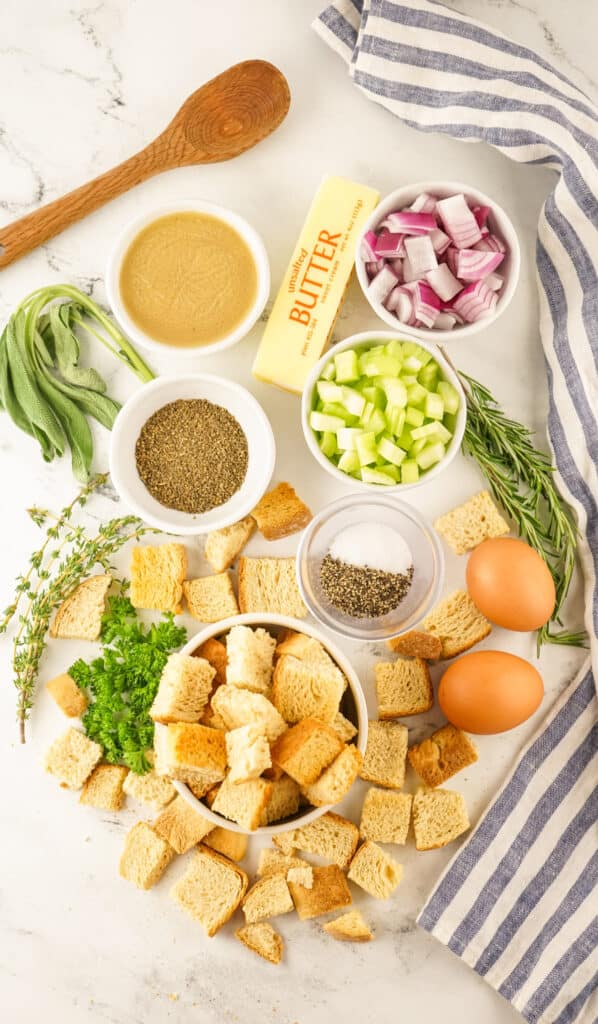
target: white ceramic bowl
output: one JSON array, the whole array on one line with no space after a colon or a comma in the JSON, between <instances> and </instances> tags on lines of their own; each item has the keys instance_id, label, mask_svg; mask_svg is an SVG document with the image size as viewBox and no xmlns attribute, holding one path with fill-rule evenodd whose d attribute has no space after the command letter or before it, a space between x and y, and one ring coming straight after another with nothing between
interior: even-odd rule
<instances>
[{"instance_id":1,"label":"white ceramic bowl","mask_svg":"<svg viewBox=\"0 0 598 1024\"><path fill-rule=\"evenodd\" d=\"M250 392L235 382L207 374L190 374L178 377L162 376L143 386L130 397L118 414L111 433L110 460L110 473L114 484L123 501L147 523L165 532L178 535L195 535L209 532L233 524L248 514L267 490L274 469L275 443L272 429L264 410ZM141 429L150 416L163 406L178 399L204 399L225 408L235 417L245 434L248 445L248 465L245 479L240 489L225 503L203 514L192 514L165 507L150 494L138 474L135 459L135 445Z\"/></svg>"},{"instance_id":2,"label":"white ceramic bowl","mask_svg":"<svg viewBox=\"0 0 598 1024\"><path fill-rule=\"evenodd\" d=\"M411 336L406 335L400 325L393 331L371 331L359 333L344 339L329 349L312 370L306 381L302 395L301 417L304 436L309 449L317 461L327 472L353 489L371 490L386 494L401 493L429 482L437 477L452 461L460 449L466 422L466 398L458 376L440 352L435 344L431 344L424 339L418 337L418 344L431 353L441 369L443 377L459 392L460 404L454 433L443 459L420 476L417 482L386 485L366 483L352 477L340 470L322 453L314 433L309 423L309 416L313 406L317 382L324 368L335 354L349 348L360 348L365 349L394 340L413 340Z\"/></svg>"},{"instance_id":3,"label":"white ceramic bowl","mask_svg":"<svg viewBox=\"0 0 598 1024\"><path fill-rule=\"evenodd\" d=\"M132 340L148 350L184 357L193 357L215 353L228 348L246 336L256 322L263 310L269 295L270 285L270 273L267 253L261 238L252 226L236 212L212 203L197 199L187 199L168 202L152 208L128 223L119 237L109 257L105 280L107 295L110 306L121 327ZM123 258L130 244L143 228L157 219L169 214L188 211L208 214L220 219L232 227L244 239L252 254L256 267L258 282L256 298L248 314L238 326L224 337L210 344L195 346L170 346L146 334L129 316L121 298L120 289L120 274Z\"/></svg>"},{"instance_id":4,"label":"white ceramic bowl","mask_svg":"<svg viewBox=\"0 0 598 1024\"><path fill-rule=\"evenodd\" d=\"M363 292L371 307L382 320L392 328L401 332L408 338L416 338L420 341L445 341L468 337L479 332L492 323L504 312L513 297L520 275L520 248L518 238L511 220L502 207L484 193L468 185L456 182L430 181L404 186L392 192L382 200L365 223L357 245L356 256L356 274ZM367 231L376 230L389 213L407 208L424 191L441 199L461 192L474 204L490 207L493 226L497 234L507 246L507 253L498 270L505 278L494 312L489 316L471 324L457 326L450 330L437 330L404 325L378 301L371 298L368 292L369 280L360 251L361 240Z\"/></svg>"},{"instance_id":5,"label":"white ceramic bowl","mask_svg":"<svg viewBox=\"0 0 598 1024\"><path fill-rule=\"evenodd\" d=\"M208 639L225 635L234 625L245 625L265 628L275 636L285 629L301 632L320 641L346 677L348 685L341 703L341 711L359 729L355 741L360 752L364 755L367 741L368 717L366 702L357 674L344 654L318 629L301 621L284 615L248 613L226 619L199 632L182 648L181 653L190 655ZM249 832L238 824L215 813L202 801L197 799L185 783L175 781L174 785L180 794L198 811L213 824L238 833L253 835L273 835L308 824L330 810L330 806L302 808L297 814L283 822L259 828L253 832Z\"/></svg>"}]
</instances>

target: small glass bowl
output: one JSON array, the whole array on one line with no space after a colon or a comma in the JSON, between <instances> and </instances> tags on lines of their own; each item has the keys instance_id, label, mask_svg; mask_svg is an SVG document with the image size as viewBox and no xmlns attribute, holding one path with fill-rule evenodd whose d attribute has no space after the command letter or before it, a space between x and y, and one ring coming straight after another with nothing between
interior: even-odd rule
<instances>
[{"instance_id":1,"label":"small glass bowl","mask_svg":"<svg viewBox=\"0 0 598 1024\"><path fill-rule=\"evenodd\" d=\"M297 555L297 572L298 584L304 601L313 616L323 625L352 640L374 642L388 639L414 628L432 608L439 598L444 578L444 560L441 545L433 529L414 507L390 496L355 493L328 504L312 520L302 535ZM360 524L371 528L378 524L383 524L393 529L403 537L412 554L414 570L411 586L407 594L397 607L383 616L372 619L349 616L334 607L324 595L320 580L321 563L338 534L345 529Z\"/></svg>"}]
</instances>

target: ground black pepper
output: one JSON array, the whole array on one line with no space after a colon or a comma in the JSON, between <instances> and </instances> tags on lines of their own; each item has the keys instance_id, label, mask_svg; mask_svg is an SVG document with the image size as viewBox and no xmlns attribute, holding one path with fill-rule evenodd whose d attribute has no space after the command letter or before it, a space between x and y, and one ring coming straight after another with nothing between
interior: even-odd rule
<instances>
[{"instance_id":1,"label":"ground black pepper","mask_svg":"<svg viewBox=\"0 0 598 1024\"><path fill-rule=\"evenodd\" d=\"M330 604L342 612L353 617L374 619L386 614L398 606L409 591L413 576L413 566L409 567L405 573L393 573L347 563L334 558L328 553L322 560L320 571L320 579L323 591Z\"/></svg>"},{"instance_id":2,"label":"ground black pepper","mask_svg":"<svg viewBox=\"0 0 598 1024\"><path fill-rule=\"evenodd\" d=\"M235 417L224 408L203 399L176 400L160 408L143 425L136 443L135 456L139 476L152 496L166 507L189 513L204 513L227 502L241 487L246 476L248 461L248 448L246 436Z\"/></svg>"}]
</instances>

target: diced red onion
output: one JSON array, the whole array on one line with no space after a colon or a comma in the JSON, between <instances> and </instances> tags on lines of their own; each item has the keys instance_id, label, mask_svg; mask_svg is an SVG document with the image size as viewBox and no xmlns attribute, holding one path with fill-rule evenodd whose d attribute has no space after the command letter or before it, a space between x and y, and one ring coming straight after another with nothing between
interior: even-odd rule
<instances>
[{"instance_id":1,"label":"diced red onion","mask_svg":"<svg viewBox=\"0 0 598 1024\"><path fill-rule=\"evenodd\" d=\"M453 301L453 309L461 315L467 323L473 323L492 314L496 306L497 300L497 294L489 289L482 280L478 280L465 287Z\"/></svg>"},{"instance_id":2,"label":"diced red onion","mask_svg":"<svg viewBox=\"0 0 598 1024\"><path fill-rule=\"evenodd\" d=\"M386 264L375 277L371 281L368 288L368 293L371 299L380 303L384 303L393 289L397 284L397 276Z\"/></svg>"},{"instance_id":3,"label":"diced red onion","mask_svg":"<svg viewBox=\"0 0 598 1024\"><path fill-rule=\"evenodd\" d=\"M463 194L459 194L437 201L437 211L442 221L446 233L450 236L453 243L457 248L470 248L482 239L481 233L475 217L469 207Z\"/></svg>"},{"instance_id":4,"label":"diced red onion","mask_svg":"<svg viewBox=\"0 0 598 1024\"><path fill-rule=\"evenodd\" d=\"M375 256L381 258L394 258L405 255L404 237L401 233L386 232L378 238L374 247Z\"/></svg>"},{"instance_id":5,"label":"diced red onion","mask_svg":"<svg viewBox=\"0 0 598 1024\"><path fill-rule=\"evenodd\" d=\"M403 274L403 283L406 284L417 281L421 275L412 269L410 261L407 257L403 260L402 268Z\"/></svg>"},{"instance_id":6,"label":"diced red onion","mask_svg":"<svg viewBox=\"0 0 598 1024\"><path fill-rule=\"evenodd\" d=\"M489 206L483 206L477 205L472 207L472 212L480 229L485 227L488 217L491 212Z\"/></svg>"},{"instance_id":7,"label":"diced red onion","mask_svg":"<svg viewBox=\"0 0 598 1024\"><path fill-rule=\"evenodd\" d=\"M436 229L438 225L435 216L432 214L415 212L408 210L394 212L388 215L384 223L393 232L403 233L407 235L425 235Z\"/></svg>"},{"instance_id":8,"label":"diced red onion","mask_svg":"<svg viewBox=\"0 0 598 1024\"><path fill-rule=\"evenodd\" d=\"M366 271L370 279L374 277L383 269L386 264L384 259L381 259L374 262L367 262L365 265Z\"/></svg>"},{"instance_id":9,"label":"diced red onion","mask_svg":"<svg viewBox=\"0 0 598 1024\"><path fill-rule=\"evenodd\" d=\"M462 290L463 286L461 282L454 276L447 264L441 264L436 268L426 273L426 279L435 292L443 302L449 301Z\"/></svg>"},{"instance_id":10,"label":"diced red onion","mask_svg":"<svg viewBox=\"0 0 598 1024\"><path fill-rule=\"evenodd\" d=\"M432 327L440 311L440 299L429 285L419 281L414 292L414 304L413 309L416 320L420 321L425 326Z\"/></svg>"},{"instance_id":11,"label":"diced red onion","mask_svg":"<svg viewBox=\"0 0 598 1024\"><path fill-rule=\"evenodd\" d=\"M463 249L458 252L456 259L456 276L463 281L476 281L484 278L489 274L496 270L504 258L504 254L500 252L485 251L477 249Z\"/></svg>"},{"instance_id":12,"label":"diced red onion","mask_svg":"<svg viewBox=\"0 0 598 1024\"><path fill-rule=\"evenodd\" d=\"M437 201L435 197L427 193L422 193L416 197L408 209L414 212L431 213L431 214L435 213Z\"/></svg>"},{"instance_id":13,"label":"diced red onion","mask_svg":"<svg viewBox=\"0 0 598 1024\"><path fill-rule=\"evenodd\" d=\"M430 233L429 237L432 243L435 253L439 256L443 254L448 249L451 244L450 238L441 229L437 228Z\"/></svg>"},{"instance_id":14,"label":"diced red onion","mask_svg":"<svg viewBox=\"0 0 598 1024\"><path fill-rule=\"evenodd\" d=\"M413 313L414 304L412 295L406 288L402 287L399 290L400 293L397 298L396 315L399 320L403 323L411 326L415 324L415 317Z\"/></svg>"},{"instance_id":15,"label":"diced red onion","mask_svg":"<svg viewBox=\"0 0 598 1024\"><path fill-rule=\"evenodd\" d=\"M457 263L457 258L459 250L451 245L447 250L445 254L445 261L452 273L456 275Z\"/></svg>"},{"instance_id":16,"label":"diced red onion","mask_svg":"<svg viewBox=\"0 0 598 1024\"><path fill-rule=\"evenodd\" d=\"M389 265L396 275L399 281L403 282L403 264L404 260L401 258L397 258L390 260Z\"/></svg>"},{"instance_id":17,"label":"diced red onion","mask_svg":"<svg viewBox=\"0 0 598 1024\"><path fill-rule=\"evenodd\" d=\"M497 236L490 234L488 236L482 239L473 246L471 247L480 251L489 251L505 253L506 252L506 248L504 244Z\"/></svg>"},{"instance_id":18,"label":"diced red onion","mask_svg":"<svg viewBox=\"0 0 598 1024\"><path fill-rule=\"evenodd\" d=\"M431 240L429 236L423 236L419 237L405 237L405 247L411 270L417 278L421 278L428 271L433 269L439 265L436 256Z\"/></svg>"},{"instance_id":19,"label":"diced red onion","mask_svg":"<svg viewBox=\"0 0 598 1024\"><path fill-rule=\"evenodd\" d=\"M399 302L401 291L401 286L396 286L390 293L386 300L384 304L386 309L390 312L396 311Z\"/></svg>"},{"instance_id":20,"label":"diced red onion","mask_svg":"<svg viewBox=\"0 0 598 1024\"><path fill-rule=\"evenodd\" d=\"M375 262L376 260L375 247L378 241L378 237L374 231L370 230L365 233L361 241L360 252L361 258L366 262Z\"/></svg>"},{"instance_id":21,"label":"diced red onion","mask_svg":"<svg viewBox=\"0 0 598 1024\"><path fill-rule=\"evenodd\" d=\"M433 324L433 328L437 330L451 330L457 322L457 318L453 312L443 311L438 314Z\"/></svg>"},{"instance_id":22,"label":"diced red onion","mask_svg":"<svg viewBox=\"0 0 598 1024\"><path fill-rule=\"evenodd\" d=\"M502 288L504 281L502 275L492 272L486 276L483 280L484 284L492 291L498 291Z\"/></svg>"}]
</instances>

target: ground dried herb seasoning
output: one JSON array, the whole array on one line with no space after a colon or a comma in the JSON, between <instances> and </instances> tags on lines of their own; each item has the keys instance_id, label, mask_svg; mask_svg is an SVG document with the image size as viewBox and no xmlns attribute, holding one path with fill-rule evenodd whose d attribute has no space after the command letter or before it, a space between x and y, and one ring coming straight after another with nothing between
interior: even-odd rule
<instances>
[{"instance_id":1,"label":"ground dried herb seasoning","mask_svg":"<svg viewBox=\"0 0 598 1024\"><path fill-rule=\"evenodd\" d=\"M248 463L248 448L246 436L235 417L224 408L203 399L176 400L160 408L144 423L136 443L135 456L139 476L152 496L165 507L196 514L204 513L225 503L239 490L245 479Z\"/></svg>"},{"instance_id":2,"label":"ground dried herb seasoning","mask_svg":"<svg viewBox=\"0 0 598 1024\"><path fill-rule=\"evenodd\" d=\"M413 575L413 566L409 567L405 573L394 573L368 567L351 564L334 558L328 553L322 560L320 571L320 579L323 591L329 603L345 614L358 618L377 618L386 614L398 606L410 589Z\"/></svg>"}]
</instances>

